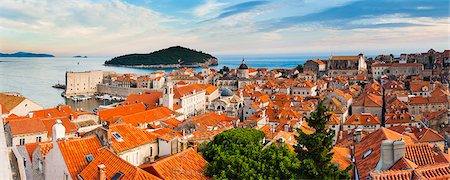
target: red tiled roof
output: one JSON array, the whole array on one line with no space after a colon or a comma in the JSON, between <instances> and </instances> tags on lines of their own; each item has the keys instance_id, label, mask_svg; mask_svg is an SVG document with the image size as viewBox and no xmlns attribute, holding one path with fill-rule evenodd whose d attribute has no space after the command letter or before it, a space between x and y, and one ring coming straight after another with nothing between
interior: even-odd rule
<instances>
[{"instance_id":1,"label":"red tiled roof","mask_svg":"<svg viewBox=\"0 0 450 180\"><path fill-rule=\"evenodd\" d=\"M77 117L76 112L71 109L70 106L64 105L66 106L59 106L52 108L35 111L33 111L33 118L43 118L62 117L66 117L70 115L73 115L75 119Z\"/></svg>"},{"instance_id":2,"label":"red tiled roof","mask_svg":"<svg viewBox=\"0 0 450 180\"><path fill-rule=\"evenodd\" d=\"M374 107L382 107L382 97L371 93L367 94L361 94L358 98L353 104L353 106L357 106Z\"/></svg>"},{"instance_id":3,"label":"red tiled roof","mask_svg":"<svg viewBox=\"0 0 450 180\"><path fill-rule=\"evenodd\" d=\"M157 108L156 108L141 112L124 116L121 117L122 122L130 123L134 126L138 126L140 124L148 123L153 122L159 120L163 120L172 116L175 113L166 107L159 107Z\"/></svg>"},{"instance_id":4,"label":"red tiled roof","mask_svg":"<svg viewBox=\"0 0 450 180\"><path fill-rule=\"evenodd\" d=\"M44 124L41 120L33 118L31 119L25 119L11 120L6 124L9 124L11 131L12 135L27 134L37 133L41 132L43 133L47 131L47 130Z\"/></svg>"},{"instance_id":5,"label":"red tiled roof","mask_svg":"<svg viewBox=\"0 0 450 180\"><path fill-rule=\"evenodd\" d=\"M407 145L405 149L405 153L404 157L410 160L419 166L431 164L435 164L435 160L434 156L436 156L435 152L434 152L432 147L429 146L429 144L421 143L419 144L415 144Z\"/></svg>"},{"instance_id":6,"label":"red tiled roof","mask_svg":"<svg viewBox=\"0 0 450 180\"><path fill-rule=\"evenodd\" d=\"M143 103L146 105L154 107L159 103L159 98L162 97L162 92L148 92L150 93L136 94L130 94L124 102L121 103L124 104L128 104Z\"/></svg>"},{"instance_id":7,"label":"red tiled roof","mask_svg":"<svg viewBox=\"0 0 450 180\"><path fill-rule=\"evenodd\" d=\"M379 125L380 123L380 122L377 117L373 117L372 114L353 114L353 115L349 117L349 119L344 122L344 125Z\"/></svg>"},{"instance_id":8,"label":"red tiled roof","mask_svg":"<svg viewBox=\"0 0 450 180\"><path fill-rule=\"evenodd\" d=\"M71 122L68 117L63 117L65 118L55 118L41 119L43 123L46 128L48 137L52 137L52 128L55 123L56 125L56 120L58 120L58 119L62 121L62 125L65 127L66 133L73 133L77 132L77 129L75 123Z\"/></svg>"},{"instance_id":9,"label":"red tiled roof","mask_svg":"<svg viewBox=\"0 0 450 180\"><path fill-rule=\"evenodd\" d=\"M124 116L141 112L145 111L146 109L145 105L141 103L136 103L138 104L132 104L123 106L119 106L115 108L101 110L97 111L97 114L102 121L106 121L115 116Z\"/></svg>"},{"instance_id":10,"label":"red tiled roof","mask_svg":"<svg viewBox=\"0 0 450 180\"><path fill-rule=\"evenodd\" d=\"M88 136L90 137L71 139L58 141L58 145L72 179L77 179L77 175L89 164L84 156L90 154L94 155L101 146L99 141L96 136Z\"/></svg>"},{"instance_id":11,"label":"red tiled roof","mask_svg":"<svg viewBox=\"0 0 450 180\"><path fill-rule=\"evenodd\" d=\"M111 142L110 143L111 147L113 148L116 153L119 153L136 147L156 141L157 137L154 135L142 129L135 127L130 124L124 123L118 123L120 124L115 124L108 126L112 134L114 132L120 134L121 138L122 136L122 141L118 141L117 139L113 137Z\"/></svg>"},{"instance_id":12,"label":"red tiled roof","mask_svg":"<svg viewBox=\"0 0 450 180\"><path fill-rule=\"evenodd\" d=\"M91 179L99 179L98 166L102 164L106 167L104 169L107 179L111 179L115 174L119 172L123 174L122 179L144 180L149 179L161 179L135 166L124 160L115 154L107 148L100 148L95 154L94 160L82 170L79 174L84 180Z\"/></svg>"},{"instance_id":13,"label":"red tiled roof","mask_svg":"<svg viewBox=\"0 0 450 180\"><path fill-rule=\"evenodd\" d=\"M153 174L162 179L168 180L177 179L209 179L204 175L204 171L206 167L206 162L194 149L190 148L189 149L171 156L167 157L156 162L152 164L146 164L141 166L142 169Z\"/></svg>"},{"instance_id":14,"label":"red tiled roof","mask_svg":"<svg viewBox=\"0 0 450 180\"><path fill-rule=\"evenodd\" d=\"M369 174L369 173L375 169L380 159L381 147L381 142L384 140L396 140L403 139L406 145L412 144L413 142L410 137L405 136L391 130L382 127L381 128L366 136L360 142L355 145L355 158L359 174L359 178L365 179ZM368 150L373 150L368 156L364 158L363 155L370 151Z\"/></svg>"}]
</instances>

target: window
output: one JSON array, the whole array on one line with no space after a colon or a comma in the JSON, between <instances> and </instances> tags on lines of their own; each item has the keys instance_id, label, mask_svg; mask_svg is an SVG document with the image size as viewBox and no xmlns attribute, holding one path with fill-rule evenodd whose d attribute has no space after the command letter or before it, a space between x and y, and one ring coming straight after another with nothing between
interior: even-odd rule
<instances>
[{"instance_id":1,"label":"window","mask_svg":"<svg viewBox=\"0 0 450 180\"><path fill-rule=\"evenodd\" d=\"M27 162L25 158L23 158L23 163L25 168L26 166L26 164Z\"/></svg>"},{"instance_id":2,"label":"window","mask_svg":"<svg viewBox=\"0 0 450 180\"><path fill-rule=\"evenodd\" d=\"M43 166L43 163L42 159L39 158L38 161L38 172L41 173L43 172L43 168L42 170Z\"/></svg>"},{"instance_id":3,"label":"window","mask_svg":"<svg viewBox=\"0 0 450 180\"><path fill-rule=\"evenodd\" d=\"M153 147L150 147L150 156L153 156Z\"/></svg>"},{"instance_id":4,"label":"window","mask_svg":"<svg viewBox=\"0 0 450 180\"><path fill-rule=\"evenodd\" d=\"M43 137L40 136L36 137L36 142L41 142L42 138Z\"/></svg>"},{"instance_id":5,"label":"window","mask_svg":"<svg viewBox=\"0 0 450 180\"><path fill-rule=\"evenodd\" d=\"M122 136L118 133L117 132L113 132L111 133L114 138L119 142L122 142L123 140Z\"/></svg>"},{"instance_id":6,"label":"window","mask_svg":"<svg viewBox=\"0 0 450 180\"><path fill-rule=\"evenodd\" d=\"M91 162L95 159L94 158L92 154L87 154L86 156L85 154L85 158L89 164Z\"/></svg>"},{"instance_id":7,"label":"window","mask_svg":"<svg viewBox=\"0 0 450 180\"><path fill-rule=\"evenodd\" d=\"M373 151L373 149L369 149L365 154L364 152L363 159L364 159L370 155Z\"/></svg>"},{"instance_id":8,"label":"window","mask_svg":"<svg viewBox=\"0 0 450 180\"><path fill-rule=\"evenodd\" d=\"M111 179L112 180L119 180L120 179L125 175L119 171L120 172L118 172L115 174L114 175Z\"/></svg>"},{"instance_id":9,"label":"window","mask_svg":"<svg viewBox=\"0 0 450 180\"><path fill-rule=\"evenodd\" d=\"M20 146L21 145L24 145L25 143L25 139L23 138L22 137L19 141Z\"/></svg>"}]
</instances>

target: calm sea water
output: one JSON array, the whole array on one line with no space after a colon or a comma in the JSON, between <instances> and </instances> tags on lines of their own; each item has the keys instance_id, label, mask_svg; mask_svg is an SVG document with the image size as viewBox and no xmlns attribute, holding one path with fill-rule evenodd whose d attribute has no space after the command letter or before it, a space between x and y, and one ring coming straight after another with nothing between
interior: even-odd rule
<instances>
[{"instance_id":1,"label":"calm sea water","mask_svg":"<svg viewBox=\"0 0 450 180\"><path fill-rule=\"evenodd\" d=\"M0 92L18 92L35 102L45 107L53 107L59 104L67 104L77 108L79 107L87 109L91 109L105 102L91 101L76 103L70 100L67 101L59 95L64 91L50 87L57 83L65 84L65 71L72 71L103 70L114 71L118 73L128 73L147 74L158 69L145 69L118 67L103 66L104 61L111 59L108 57L82 58L62 57L55 57L53 58L0 58ZM316 58L328 58L324 56L245 56L247 65L256 68L294 68L299 64L303 64L307 59ZM234 55L232 56L218 56L219 60L219 65L211 68L221 69L224 66L234 68L239 66L243 56ZM166 71L170 71L174 69L166 69ZM195 69L199 71L200 67Z\"/></svg>"}]
</instances>

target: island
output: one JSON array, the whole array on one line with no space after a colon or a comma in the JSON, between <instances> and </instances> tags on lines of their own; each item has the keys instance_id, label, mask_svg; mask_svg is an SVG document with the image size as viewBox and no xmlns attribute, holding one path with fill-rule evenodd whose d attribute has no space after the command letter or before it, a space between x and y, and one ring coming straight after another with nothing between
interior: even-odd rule
<instances>
[{"instance_id":1,"label":"island","mask_svg":"<svg viewBox=\"0 0 450 180\"><path fill-rule=\"evenodd\" d=\"M77 56L73 56L73 58L87 58L87 56L75 55Z\"/></svg>"},{"instance_id":2,"label":"island","mask_svg":"<svg viewBox=\"0 0 450 180\"><path fill-rule=\"evenodd\" d=\"M218 65L218 59L212 55L199 51L179 46L169 47L169 48L156 51L152 52L148 54L130 54L117 57L113 58L109 61L105 61L104 65L109 66L119 66L139 68L169 68L192 67L200 67L206 65L211 66Z\"/></svg>"},{"instance_id":3,"label":"island","mask_svg":"<svg viewBox=\"0 0 450 180\"><path fill-rule=\"evenodd\" d=\"M54 55L48 54L39 54L27 52L15 52L17 53L8 54L4 53L0 53L0 57L55 57Z\"/></svg>"}]
</instances>

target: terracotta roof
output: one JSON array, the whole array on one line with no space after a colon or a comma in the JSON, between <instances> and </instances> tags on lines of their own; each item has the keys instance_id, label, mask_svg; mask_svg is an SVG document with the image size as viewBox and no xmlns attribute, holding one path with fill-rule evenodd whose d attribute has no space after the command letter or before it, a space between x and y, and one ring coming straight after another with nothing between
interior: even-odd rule
<instances>
[{"instance_id":1,"label":"terracotta roof","mask_svg":"<svg viewBox=\"0 0 450 180\"><path fill-rule=\"evenodd\" d=\"M417 96L409 98L410 103L408 104L420 104L437 103L448 103L448 100L446 98L431 96L433 97L428 97Z\"/></svg>"},{"instance_id":2,"label":"terracotta roof","mask_svg":"<svg viewBox=\"0 0 450 180\"><path fill-rule=\"evenodd\" d=\"M358 56L331 56L330 60L358 60L361 58Z\"/></svg>"},{"instance_id":3,"label":"terracotta roof","mask_svg":"<svg viewBox=\"0 0 450 180\"><path fill-rule=\"evenodd\" d=\"M115 108L107 109L105 109L97 111L97 114L102 121L106 121L115 116L124 116L141 112L145 111L146 109L145 105L141 103L136 103L138 104L132 104L123 106L119 106Z\"/></svg>"},{"instance_id":4,"label":"terracotta roof","mask_svg":"<svg viewBox=\"0 0 450 180\"><path fill-rule=\"evenodd\" d=\"M3 93L0 93L0 103L7 111L11 111L13 109L18 105L24 100L26 99L26 98L19 96L8 95Z\"/></svg>"},{"instance_id":5,"label":"terracotta roof","mask_svg":"<svg viewBox=\"0 0 450 180\"><path fill-rule=\"evenodd\" d=\"M100 148L96 153L93 161L82 170L79 175L84 179L99 179L98 166L102 164L106 167L104 169L107 179L111 179L119 172L123 174L122 179L144 180L147 179L161 179L135 166L124 160L115 154L107 148Z\"/></svg>"},{"instance_id":6,"label":"terracotta roof","mask_svg":"<svg viewBox=\"0 0 450 180\"><path fill-rule=\"evenodd\" d=\"M332 162L336 163L339 165L339 169L341 170L345 170L352 162L351 157L351 150L350 148L338 147L332 147L334 148L330 151L335 154L333 154Z\"/></svg>"},{"instance_id":7,"label":"terracotta roof","mask_svg":"<svg viewBox=\"0 0 450 180\"><path fill-rule=\"evenodd\" d=\"M122 140L119 140L114 137L113 137L111 142L110 143L111 146L117 154L127 150L146 144L156 141L157 137L154 135L144 130L131 125L131 124L124 123L120 123L118 124L114 124L109 126L109 129L111 133L118 133L122 138Z\"/></svg>"},{"instance_id":8,"label":"terracotta roof","mask_svg":"<svg viewBox=\"0 0 450 180\"><path fill-rule=\"evenodd\" d=\"M160 139L164 140L165 141L171 141L176 138L180 137L183 135L179 132L168 128L160 128L149 132L152 133L154 135L155 135Z\"/></svg>"},{"instance_id":9,"label":"terracotta roof","mask_svg":"<svg viewBox=\"0 0 450 180\"><path fill-rule=\"evenodd\" d=\"M426 143L418 143L420 144L415 144L407 145L405 149L405 153L404 157L410 160L419 166L431 164L435 164L435 158L434 158L436 155L432 147L428 146L430 145Z\"/></svg>"},{"instance_id":10,"label":"terracotta roof","mask_svg":"<svg viewBox=\"0 0 450 180\"><path fill-rule=\"evenodd\" d=\"M324 65L327 63L319 59L316 59L311 61L315 62L320 65Z\"/></svg>"},{"instance_id":11,"label":"terracotta roof","mask_svg":"<svg viewBox=\"0 0 450 180\"><path fill-rule=\"evenodd\" d=\"M45 109L36 111L33 111L33 118L44 118L61 117L67 117L71 115L73 115L75 119L77 116L76 112L71 109L70 106L64 105L66 106L59 106L52 108Z\"/></svg>"},{"instance_id":12,"label":"terracotta roof","mask_svg":"<svg viewBox=\"0 0 450 180\"><path fill-rule=\"evenodd\" d=\"M162 121L162 122L171 128L175 128L176 127L180 124L182 123L182 122L174 118L169 118L169 119Z\"/></svg>"},{"instance_id":13,"label":"terracotta roof","mask_svg":"<svg viewBox=\"0 0 450 180\"><path fill-rule=\"evenodd\" d=\"M66 134L69 133L73 133L77 132L77 129L75 123L71 122L68 117L64 117L62 118L53 118L41 119L41 120L46 128L48 137L52 137L52 128L55 123L56 125L56 120L58 120L58 119L62 121L62 125L64 126L66 130Z\"/></svg>"},{"instance_id":14,"label":"terracotta roof","mask_svg":"<svg viewBox=\"0 0 450 180\"><path fill-rule=\"evenodd\" d=\"M380 123L379 119L377 117L373 117L373 115L371 114L367 114L363 113L365 114L354 114L347 119L344 123L344 125L379 125Z\"/></svg>"},{"instance_id":15,"label":"terracotta roof","mask_svg":"<svg viewBox=\"0 0 450 180\"><path fill-rule=\"evenodd\" d=\"M390 170L397 170L410 169L414 169L418 167L419 166L407 158L405 158L404 156L399 160L391 167L390 166Z\"/></svg>"},{"instance_id":16,"label":"terracotta roof","mask_svg":"<svg viewBox=\"0 0 450 180\"><path fill-rule=\"evenodd\" d=\"M411 174L412 170L385 170L387 171L371 172L370 175L371 179L376 180L403 180L412 179L411 176Z\"/></svg>"},{"instance_id":17,"label":"terracotta roof","mask_svg":"<svg viewBox=\"0 0 450 180\"><path fill-rule=\"evenodd\" d=\"M431 165L419 168L415 170L415 175L416 175L422 179L450 179L450 164L446 163L441 163L443 164L439 164Z\"/></svg>"},{"instance_id":18,"label":"terracotta roof","mask_svg":"<svg viewBox=\"0 0 450 180\"><path fill-rule=\"evenodd\" d=\"M166 107L159 107L157 108L156 108L141 112L123 116L120 118L122 122L130 123L134 126L138 126L139 124L150 123L159 120L163 120L172 116L175 113Z\"/></svg>"},{"instance_id":19,"label":"terracotta roof","mask_svg":"<svg viewBox=\"0 0 450 180\"><path fill-rule=\"evenodd\" d=\"M171 156L162 159L152 164L146 164L141 166L142 169L153 174L162 179L168 180L175 179L209 179L204 175L204 171L206 167L206 162L194 149L190 148L189 149Z\"/></svg>"},{"instance_id":20,"label":"terracotta roof","mask_svg":"<svg viewBox=\"0 0 450 180\"><path fill-rule=\"evenodd\" d=\"M181 98L181 97L193 94L194 91L198 93L199 92L206 89L201 85L195 84L191 84L189 85L188 85L180 87L175 87L174 90L174 98Z\"/></svg>"},{"instance_id":21,"label":"terracotta roof","mask_svg":"<svg viewBox=\"0 0 450 180\"><path fill-rule=\"evenodd\" d=\"M385 118L386 116L386 123L389 124L400 123L404 123L417 122L416 120L412 120L409 113L407 112L398 114L392 113L386 113Z\"/></svg>"},{"instance_id":22,"label":"terracotta roof","mask_svg":"<svg viewBox=\"0 0 450 180\"><path fill-rule=\"evenodd\" d=\"M413 92L420 92L424 91L422 89L423 87L427 87L428 91L431 91L430 84L430 82L428 81L412 81L414 82L410 82L410 90Z\"/></svg>"},{"instance_id":23,"label":"terracotta roof","mask_svg":"<svg viewBox=\"0 0 450 180\"><path fill-rule=\"evenodd\" d=\"M52 141L48 141L46 142L42 142L28 143L24 145L25 148L31 160L32 160L32 155L34 151L38 148L39 148L41 153L42 153L43 158L45 159L47 153L53 148L53 144Z\"/></svg>"},{"instance_id":24,"label":"terracotta roof","mask_svg":"<svg viewBox=\"0 0 450 180\"><path fill-rule=\"evenodd\" d=\"M359 174L359 178L364 178L364 179L368 176L371 171L375 170L376 167L380 159L381 147L381 142L384 140L396 140L403 139L406 145L412 144L413 142L410 137L402 135L398 133L383 127L366 136L360 142L355 145L355 159ZM363 155L371 151L365 158Z\"/></svg>"},{"instance_id":25,"label":"terracotta roof","mask_svg":"<svg viewBox=\"0 0 450 180\"><path fill-rule=\"evenodd\" d=\"M361 94L358 98L353 104L353 106L357 106L374 107L382 107L383 101L382 102L382 97L371 93L367 94Z\"/></svg>"},{"instance_id":26,"label":"terracotta roof","mask_svg":"<svg viewBox=\"0 0 450 180\"><path fill-rule=\"evenodd\" d=\"M136 94L130 94L124 102L121 103L123 104L127 104L144 103L145 105L152 106L157 106L159 102L159 98L162 97L162 92L148 92L150 93Z\"/></svg>"},{"instance_id":27,"label":"terracotta roof","mask_svg":"<svg viewBox=\"0 0 450 180\"><path fill-rule=\"evenodd\" d=\"M12 135L27 134L38 133L43 132L41 133L47 132L47 130L44 124L41 120L33 118L34 119L27 119L11 120L7 123L10 126Z\"/></svg>"},{"instance_id":28,"label":"terracotta roof","mask_svg":"<svg viewBox=\"0 0 450 180\"><path fill-rule=\"evenodd\" d=\"M94 155L101 146L99 141L96 136L89 136L84 138L78 138L58 141L58 145L72 179L77 179L77 175L88 165L88 163L85 156L89 154Z\"/></svg>"}]
</instances>

